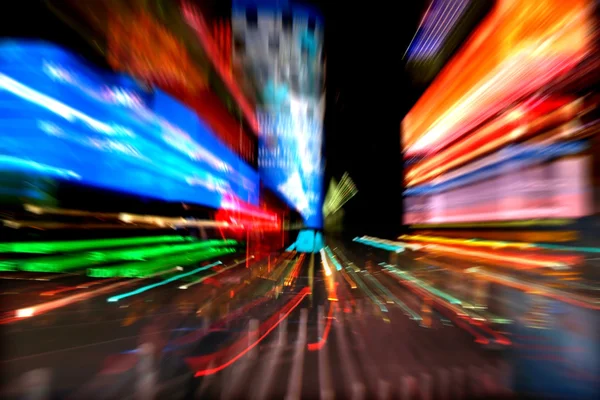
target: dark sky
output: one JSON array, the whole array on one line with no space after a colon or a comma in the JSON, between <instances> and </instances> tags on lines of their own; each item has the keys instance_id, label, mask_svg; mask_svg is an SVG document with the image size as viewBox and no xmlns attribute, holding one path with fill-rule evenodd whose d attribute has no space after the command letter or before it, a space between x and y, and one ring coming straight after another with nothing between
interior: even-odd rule
<instances>
[{"instance_id":1,"label":"dark sky","mask_svg":"<svg viewBox=\"0 0 600 400\"><path fill-rule=\"evenodd\" d=\"M426 7L426 0L415 0L399 2L387 0L374 0L360 6L346 0L308 0L320 8L325 18L325 27L327 63L327 105L325 127L325 142L327 159L325 189L332 175L339 179L346 170L356 183L359 193L346 206L346 227L350 234L366 234L388 236L396 235L400 229L402 208L401 193L402 165L400 154L400 121L418 97L420 91L412 87L404 70L402 57L416 30L419 21ZM0 36L43 38L66 45L101 66L103 61L87 42L50 12L41 0L21 0L5 9L0 18Z\"/></svg>"},{"instance_id":2,"label":"dark sky","mask_svg":"<svg viewBox=\"0 0 600 400\"><path fill-rule=\"evenodd\" d=\"M42 38L45 40L63 45L74 50L90 61L99 66L109 68L101 55L91 47L88 41L83 38L51 12L43 0L19 0L17 1L9 1L10 5L7 5L0 14L0 37L3 41L7 38L20 38L37 39Z\"/></svg>"},{"instance_id":3,"label":"dark sky","mask_svg":"<svg viewBox=\"0 0 600 400\"><path fill-rule=\"evenodd\" d=\"M402 57L415 32L426 5L424 1L369 1L367 6L352 6L350 1L322 1L325 18L327 65L327 104L325 128L326 132L325 140L327 161L326 174L326 186L333 175L338 179L346 170L356 183L359 193L345 207L346 212L345 225L347 232L354 235L367 234L392 237L400 231L402 207L401 192L402 166L400 154L400 123L402 118L418 98L419 91L413 87L404 71Z\"/></svg>"}]
</instances>

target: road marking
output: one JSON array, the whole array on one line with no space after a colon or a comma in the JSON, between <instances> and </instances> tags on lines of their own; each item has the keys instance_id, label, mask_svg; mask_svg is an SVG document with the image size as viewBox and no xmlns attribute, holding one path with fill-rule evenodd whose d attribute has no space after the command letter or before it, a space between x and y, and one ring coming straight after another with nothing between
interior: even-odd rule
<instances>
[{"instance_id":1,"label":"road marking","mask_svg":"<svg viewBox=\"0 0 600 400\"><path fill-rule=\"evenodd\" d=\"M250 319L248 326L248 346L251 350L247 354L240 362L233 365L229 372L225 374L227 384L222 390L221 399L225 400L242 397L240 394L242 390L253 365L258 357L258 346L252 346L259 338L259 321L256 319Z\"/></svg>"},{"instance_id":2,"label":"road marking","mask_svg":"<svg viewBox=\"0 0 600 400\"><path fill-rule=\"evenodd\" d=\"M334 391L331 382L331 374L328 356L328 346L322 346L319 350L318 360L319 366L320 395L322 400L332 400L334 397ZM326 339L325 335L326 333L324 308L321 304L318 308L318 330L320 341ZM328 326L330 326L331 320L327 320ZM330 304L330 309L336 305Z\"/></svg>"},{"instance_id":3,"label":"road marking","mask_svg":"<svg viewBox=\"0 0 600 400\"><path fill-rule=\"evenodd\" d=\"M301 397L301 393L305 348L307 340L307 328L308 310L304 308L300 312L300 319L298 335L296 343L293 365L289 378L288 385L288 389L284 400L299 400Z\"/></svg>"},{"instance_id":4,"label":"road marking","mask_svg":"<svg viewBox=\"0 0 600 400\"><path fill-rule=\"evenodd\" d=\"M391 395L391 384L385 380L381 379L378 382L378 398L381 400L386 400L390 399Z\"/></svg>"},{"instance_id":5,"label":"road marking","mask_svg":"<svg viewBox=\"0 0 600 400\"><path fill-rule=\"evenodd\" d=\"M156 374L154 366L154 352L155 348L152 343L143 343L138 349L138 362L136 366L136 393L135 398L139 400L151 400L155 398L156 392Z\"/></svg>"},{"instance_id":6,"label":"road marking","mask_svg":"<svg viewBox=\"0 0 600 400\"><path fill-rule=\"evenodd\" d=\"M276 367L281 357L281 355L287 344L287 318L282 321L279 327L279 333L277 343L270 351L266 362L260 372L258 382L259 387L256 391L252 393L252 400L262 400L270 398L271 386L277 374L277 370Z\"/></svg>"},{"instance_id":7,"label":"road marking","mask_svg":"<svg viewBox=\"0 0 600 400\"><path fill-rule=\"evenodd\" d=\"M204 395L208 390L211 384L215 379L216 375L212 374L203 377L200 385L196 391L195 396L195 398L200 399L204 398ZM208 366L209 370L215 368L215 364L214 360L211 360Z\"/></svg>"},{"instance_id":8,"label":"road marking","mask_svg":"<svg viewBox=\"0 0 600 400\"><path fill-rule=\"evenodd\" d=\"M400 396L402 400L409 400L414 397L413 394L415 392L414 388L416 387L416 380L413 376L407 375L405 375L401 377L401 391Z\"/></svg>"},{"instance_id":9,"label":"road marking","mask_svg":"<svg viewBox=\"0 0 600 400\"><path fill-rule=\"evenodd\" d=\"M337 341L339 342L341 354L340 355L342 363L342 371L346 381L351 383L351 400L363 400L365 393L365 389L364 385L359 378L355 363L351 359L350 354L350 346L349 346L344 327L344 314L337 309L336 312L336 319L337 323L335 329Z\"/></svg>"},{"instance_id":10,"label":"road marking","mask_svg":"<svg viewBox=\"0 0 600 400\"><path fill-rule=\"evenodd\" d=\"M454 398L459 399L463 399L465 396L465 389L464 372L462 368L456 367L452 369L453 381L453 385L455 393Z\"/></svg>"},{"instance_id":11,"label":"road marking","mask_svg":"<svg viewBox=\"0 0 600 400\"><path fill-rule=\"evenodd\" d=\"M421 398L424 400L429 400L433 399L433 390L432 386L433 384L431 376L427 373L422 373L420 377L420 384Z\"/></svg>"},{"instance_id":12,"label":"road marking","mask_svg":"<svg viewBox=\"0 0 600 400\"><path fill-rule=\"evenodd\" d=\"M439 396L440 400L446 400L450 398L450 387L449 374L447 370L443 368L438 369L439 387Z\"/></svg>"}]
</instances>

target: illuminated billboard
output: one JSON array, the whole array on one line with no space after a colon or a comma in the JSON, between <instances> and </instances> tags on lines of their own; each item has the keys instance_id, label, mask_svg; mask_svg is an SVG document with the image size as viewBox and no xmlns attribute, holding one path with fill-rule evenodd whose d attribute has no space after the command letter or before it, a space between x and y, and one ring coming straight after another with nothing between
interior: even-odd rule
<instances>
[{"instance_id":1,"label":"illuminated billboard","mask_svg":"<svg viewBox=\"0 0 600 400\"><path fill-rule=\"evenodd\" d=\"M584 157L577 157L524 168L522 164L517 163L506 169L502 175L496 170L495 175L486 179L481 178L471 183L462 183L454 188L446 187L437 191L433 190L407 196L405 200L405 224L437 224L463 222L505 221L512 220L566 218L581 218L591 213L590 193L588 185L589 159Z\"/></svg>"},{"instance_id":2,"label":"illuminated billboard","mask_svg":"<svg viewBox=\"0 0 600 400\"><path fill-rule=\"evenodd\" d=\"M4 171L20 170L99 187L166 201L194 203L219 208L225 197L232 196L257 206L259 193L258 174L219 142L206 125L189 109L159 90L150 92L125 76L95 70L85 65L75 56L53 45L23 42L0 45L0 122L3 128L0 134L0 168Z\"/></svg>"},{"instance_id":3,"label":"illuminated billboard","mask_svg":"<svg viewBox=\"0 0 600 400\"><path fill-rule=\"evenodd\" d=\"M266 185L279 193L294 208L302 215L305 225L311 228L322 228L323 177L322 144L324 104L322 48L323 38L322 22L320 16L313 11L284 1L254 0L235 0L233 4L232 29L234 40L234 63L253 79L257 97L260 101L257 112L260 133L259 140L259 172Z\"/></svg>"},{"instance_id":4,"label":"illuminated billboard","mask_svg":"<svg viewBox=\"0 0 600 400\"><path fill-rule=\"evenodd\" d=\"M405 159L404 188L404 224L447 224L536 219L580 218L591 214L589 179L588 134L591 122L586 122L596 104L575 91L557 90L552 86L567 74L580 68L580 64L591 54L591 9L587 0L537 2L533 0L498 0L490 13L453 58L445 67L402 121L402 149ZM430 21L440 29L446 25L436 14ZM439 2L435 4L462 4L467 2Z\"/></svg>"},{"instance_id":5,"label":"illuminated billboard","mask_svg":"<svg viewBox=\"0 0 600 400\"><path fill-rule=\"evenodd\" d=\"M469 133L483 123L552 82L572 69L590 54L593 28L593 20L588 0L548 0L542 3L535 0L499 0L489 15L424 93L402 122L402 144L405 155L409 157L419 157L432 155ZM520 120L520 114L529 110L517 110L510 116L515 120Z\"/></svg>"}]
</instances>

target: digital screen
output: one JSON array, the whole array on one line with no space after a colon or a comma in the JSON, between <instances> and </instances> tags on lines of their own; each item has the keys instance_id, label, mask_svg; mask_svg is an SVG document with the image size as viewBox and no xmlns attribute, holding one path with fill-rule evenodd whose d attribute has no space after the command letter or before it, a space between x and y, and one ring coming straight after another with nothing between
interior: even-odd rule
<instances>
[{"instance_id":1,"label":"digital screen","mask_svg":"<svg viewBox=\"0 0 600 400\"><path fill-rule=\"evenodd\" d=\"M588 183L589 159L585 157L577 157L520 169L439 193L423 193L405 197L405 224L414 224L497 221L532 219L563 218L579 218L587 215L591 212L590 191Z\"/></svg>"},{"instance_id":2,"label":"digital screen","mask_svg":"<svg viewBox=\"0 0 600 400\"><path fill-rule=\"evenodd\" d=\"M311 121L296 119L291 115L279 114L268 118L258 118L261 125L261 137L259 141L259 169L262 178L269 186L278 191L302 216L306 226L316 228L322 225L322 202L323 172L321 162L321 124ZM271 121L262 124L266 119Z\"/></svg>"},{"instance_id":3,"label":"digital screen","mask_svg":"<svg viewBox=\"0 0 600 400\"><path fill-rule=\"evenodd\" d=\"M0 167L3 171L22 170L113 190L169 201L182 201L219 208L225 195L233 195L244 201L257 205L259 193L258 175L220 142L194 113L172 98L158 90L149 93L132 80L114 73L100 72L83 64L77 57L55 46L37 43L8 43L0 46L0 122L2 129L0 136Z\"/></svg>"},{"instance_id":4,"label":"digital screen","mask_svg":"<svg viewBox=\"0 0 600 400\"><path fill-rule=\"evenodd\" d=\"M321 17L314 11L287 1L251 0L235 0L233 4L232 29L234 37L243 42L244 46L234 46L234 63L244 67L244 73L251 77L257 90L255 95L259 100L257 113L260 133L259 138L259 171L265 184L280 194L303 218L305 225L310 228L322 228L323 179L322 140L323 131L324 103L322 50L323 34Z\"/></svg>"}]
</instances>

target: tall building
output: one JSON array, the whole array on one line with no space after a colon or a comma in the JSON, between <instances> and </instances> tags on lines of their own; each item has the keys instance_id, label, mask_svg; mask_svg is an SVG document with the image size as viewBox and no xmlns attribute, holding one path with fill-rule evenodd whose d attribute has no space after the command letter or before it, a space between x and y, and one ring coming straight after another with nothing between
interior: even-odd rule
<instances>
[{"instance_id":1,"label":"tall building","mask_svg":"<svg viewBox=\"0 0 600 400\"><path fill-rule=\"evenodd\" d=\"M324 108L323 22L319 14L308 8L286 1L256 0L234 0L232 13L233 53L233 69L243 71L243 75L252 77L259 125L259 171L266 185L277 191L289 204L301 214L307 228L320 229L322 225L323 177L322 143Z\"/></svg>"}]
</instances>

